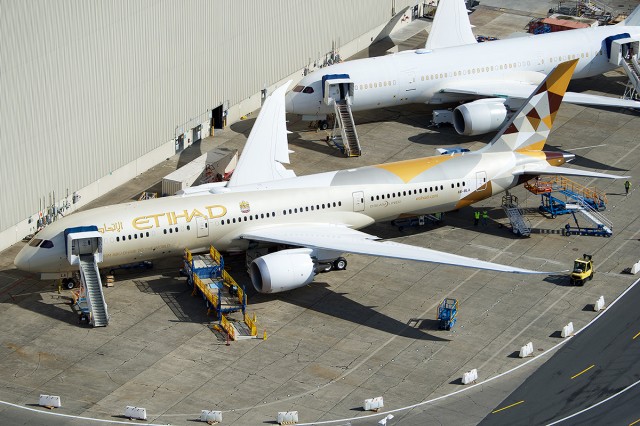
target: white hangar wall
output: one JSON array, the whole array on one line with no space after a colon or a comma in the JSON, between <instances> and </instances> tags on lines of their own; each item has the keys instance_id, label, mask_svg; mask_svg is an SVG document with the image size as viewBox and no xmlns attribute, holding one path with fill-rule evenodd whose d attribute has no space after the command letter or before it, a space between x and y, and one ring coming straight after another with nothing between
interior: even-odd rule
<instances>
[{"instance_id":1,"label":"white hangar wall","mask_svg":"<svg viewBox=\"0 0 640 426\"><path fill-rule=\"evenodd\" d=\"M34 231L39 213L55 199L59 202L77 191L82 197L71 209L82 205L141 173L174 153L174 137L193 123L209 121L209 110L224 104L231 120L259 107L260 89L269 88L291 76L300 78L303 67L323 57L335 46L344 57L364 48L390 18L393 5L397 10L416 2L397 0L321 0L317 1L281 0L139 0L135 1L37 0L0 0L0 191L2 198L0 213L0 251Z\"/></svg>"}]
</instances>

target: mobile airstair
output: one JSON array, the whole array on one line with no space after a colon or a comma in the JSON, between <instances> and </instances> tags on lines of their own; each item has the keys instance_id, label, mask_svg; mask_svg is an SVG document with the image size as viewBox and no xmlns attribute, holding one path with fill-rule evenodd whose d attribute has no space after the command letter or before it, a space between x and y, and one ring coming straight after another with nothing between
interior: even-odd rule
<instances>
[{"instance_id":1,"label":"mobile airstair","mask_svg":"<svg viewBox=\"0 0 640 426\"><path fill-rule=\"evenodd\" d=\"M557 215L572 214L576 226L566 225L563 231L564 235L588 235L611 236L613 232L613 225L601 212L605 210L607 201L606 195L596 188L589 188L561 176L557 176L548 181L537 179L525 183L525 188L534 194L541 195L541 204L539 208L540 212L545 213L556 219ZM592 226L580 226L576 214L582 215ZM564 199L553 195L558 194L564 195Z\"/></svg>"},{"instance_id":2,"label":"mobile airstair","mask_svg":"<svg viewBox=\"0 0 640 426\"><path fill-rule=\"evenodd\" d=\"M69 228L65 230L65 246L68 259L71 265L78 265L81 281L80 290L74 294L75 303L80 310L80 319L85 318L89 324L95 327L108 326L109 318L107 306L102 289L102 284L98 264L103 261L102 248L102 236L95 226L83 227Z\"/></svg>"},{"instance_id":3,"label":"mobile airstair","mask_svg":"<svg viewBox=\"0 0 640 426\"><path fill-rule=\"evenodd\" d=\"M531 235L531 227L528 220L524 216L522 211L518 205L518 198L515 196L507 193L506 195L502 197L502 207L506 215L509 219L513 233L519 236L525 236L527 237Z\"/></svg>"},{"instance_id":4,"label":"mobile airstair","mask_svg":"<svg viewBox=\"0 0 640 426\"><path fill-rule=\"evenodd\" d=\"M329 74L322 77L323 100L326 105L333 105L335 116L334 125L330 137L336 146L341 149L346 156L351 157L361 156L362 152L353 117L351 107L354 95L354 83L348 74Z\"/></svg>"},{"instance_id":5,"label":"mobile airstair","mask_svg":"<svg viewBox=\"0 0 640 426\"><path fill-rule=\"evenodd\" d=\"M573 235L584 235L610 237L613 233L613 224L599 212L595 210L588 204L578 202L575 204L568 204L566 205L573 217L575 223L575 227L567 224L563 230L563 234L566 236ZM585 218L594 226L581 226L575 213L579 213Z\"/></svg>"},{"instance_id":6,"label":"mobile airstair","mask_svg":"<svg viewBox=\"0 0 640 426\"><path fill-rule=\"evenodd\" d=\"M334 122L334 127L331 136L335 143L342 148L346 156L351 157L360 156L362 153L350 106L346 100L342 100L334 103L336 120ZM338 128L340 129L340 136L335 135ZM341 140L338 142L338 137Z\"/></svg>"},{"instance_id":7,"label":"mobile airstair","mask_svg":"<svg viewBox=\"0 0 640 426\"><path fill-rule=\"evenodd\" d=\"M626 99L638 100L640 91L640 65L638 61L638 56L640 48L640 37L636 36L631 37L629 33L623 33L616 35L605 38L605 44L609 61L611 63L622 67L627 75L629 80L626 86L623 98Z\"/></svg>"}]
</instances>

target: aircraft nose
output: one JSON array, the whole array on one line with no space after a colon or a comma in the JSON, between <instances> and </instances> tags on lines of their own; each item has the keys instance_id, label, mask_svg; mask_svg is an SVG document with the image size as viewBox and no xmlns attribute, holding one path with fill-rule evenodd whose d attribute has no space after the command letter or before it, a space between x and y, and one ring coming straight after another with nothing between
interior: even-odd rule
<instances>
[{"instance_id":1,"label":"aircraft nose","mask_svg":"<svg viewBox=\"0 0 640 426\"><path fill-rule=\"evenodd\" d=\"M294 94L293 92L289 92L285 97L285 104L286 112L289 113L295 113L294 106Z\"/></svg>"},{"instance_id":2,"label":"aircraft nose","mask_svg":"<svg viewBox=\"0 0 640 426\"><path fill-rule=\"evenodd\" d=\"M15 259L14 260L14 265L15 265L17 269L24 271L30 271L30 257L25 251L25 249L22 249L17 255Z\"/></svg>"}]
</instances>

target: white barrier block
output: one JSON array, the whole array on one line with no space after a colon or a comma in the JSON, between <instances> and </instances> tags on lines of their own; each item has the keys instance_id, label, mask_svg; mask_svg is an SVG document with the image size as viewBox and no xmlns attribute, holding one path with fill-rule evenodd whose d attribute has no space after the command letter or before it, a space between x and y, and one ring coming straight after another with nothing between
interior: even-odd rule
<instances>
[{"instance_id":1,"label":"white barrier block","mask_svg":"<svg viewBox=\"0 0 640 426\"><path fill-rule=\"evenodd\" d=\"M573 323L571 322L570 322L565 326L564 326L561 333L561 337L565 338L572 335L574 331Z\"/></svg>"},{"instance_id":2,"label":"white barrier block","mask_svg":"<svg viewBox=\"0 0 640 426\"><path fill-rule=\"evenodd\" d=\"M466 385L473 382L478 379L477 369L473 369L468 372L463 373L462 384Z\"/></svg>"},{"instance_id":3,"label":"white barrier block","mask_svg":"<svg viewBox=\"0 0 640 426\"><path fill-rule=\"evenodd\" d=\"M594 305L594 311L597 312L598 312L604 308L604 298L605 297L601 296L600 297L596 302Z\"/></svg>"},{"instance_id":4,"label":"white barrier block","mask_svg":"<svg viewBox=\"0 0 640 426\"><path fill-rule=\"evenodd\" d=\"M44 407L55 408L59 408L61 407L61 403L60 396L46 395L41 394L39 400L39 405Z\"/></svg>"},{"instance_id":5,"label":"white barrier block","mask_svg":"<svg viewBox=\"0 0 640 426\"><path fill-rule=\"evenodd\" d=\"M383 408L383 397L375 397L377 398L366 399L364 400L363 409L366 411L377 411L382 408Z\"/></svg>"},{"instance_id":6,"label":"white barrier block","mask_svg":"<svg viewBox=\"0 0 640 426\"><path fill-rule=\"evenodd\" d=\"M286 412L278 412L277 419L278 424L282 425L285 424L285 425L294 424L298 422L298 412L296 411L288 411Z\"/></svg>"},{"instance_id":7,"label":"white barrier block","mask_svg":"<svg viewBox=\"0 0 640 426\"><path fill-rule=\"evenodd\" d=\"M222 412L218 411L202 410L201 413L200 419L201 421L209 423L209 424L220 423L222 422Z\"/></svg>"},{"instance_id":8,"label":"white barrier block","mask_svg":"<svg viewBox=\"0 0 640 426\"><path fill-rule=\"evenodd\" d=\"M147 420L146 410L147 409L138 407L132 406L126 406L124 414L125 417L132 419Z\"/></svg>"},{"instance_id":9,"label":"white barrier block","mask_svg":"<svg viewBox=\"0 0 640 426\"><path fill-rule=\"evenodd\" d=\"M631 274L638 274L636 273L640 272L640 261L639 261L633 265L630 269Z\"/></svg>"},{"instance_id":10,"label":"white barrier block","mask_svg":"<svg viewBox=\"0 0 640 426\"><path fill-rule=\"evenodd\" d=\"M533 355L533 346L531 341L524 346L520 348L519 357L522 358L528 357Z\"/></svg>"}]
</instances>

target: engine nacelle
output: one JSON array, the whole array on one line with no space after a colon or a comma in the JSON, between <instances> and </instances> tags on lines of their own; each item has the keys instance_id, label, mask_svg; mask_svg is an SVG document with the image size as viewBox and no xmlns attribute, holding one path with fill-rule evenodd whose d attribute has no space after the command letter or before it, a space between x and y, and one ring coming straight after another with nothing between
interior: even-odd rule
<instances>
[{"instance_id":1,"label":"engine nacelle","mask_svg":"<svg viewBox=\"0 0 640 426\"><path fill-rule=\"evenodd\" d=\"M507 109L504 104L505 99L483 99L461 105L454 109L453 114L453 124L455 129L459 134L466 135L477 135L487 133L499 129L505 121L507 117Z\"/></svg>"},{"instance_id":2,"label":"engine nacelle","mask_svg":"<svg viewBox=\"0 0 640 426\"><path fill-rule=\"evenodd\" d=\"M265 255L253 260L250 266L250 276L253 284L256 290L261 293L276 293L286 291L304 286L312 282L317 270L316 263L312 257L313 250L304 248L285 250Z\"/></svg>"}]
</instances>

